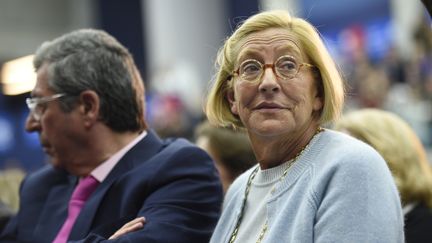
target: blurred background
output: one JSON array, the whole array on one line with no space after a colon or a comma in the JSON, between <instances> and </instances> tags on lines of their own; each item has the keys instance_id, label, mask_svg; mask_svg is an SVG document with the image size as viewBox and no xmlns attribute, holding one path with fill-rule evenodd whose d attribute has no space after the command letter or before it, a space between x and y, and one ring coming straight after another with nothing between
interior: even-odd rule
<instances>
[{"instance_id":1,"label":"blurred background","mask_svg":"<svg viewBox=\"0 0 432 243\"><path fill-rule=\"evenodd\" d=\"M217 51L225 39L241 21L260 10L275 9L287 9L297 16L303 17L314 24L323 36L329 49L343 72L348 86L348 101L345 109L356 109L362 107L376 107L396 112L410 123L428 148L432 147L432 31L430 18L420 0L367 0L357 1L335 0L140 0L117 1L111 0L0 0L0 63L1 67L0 122L0 169L20 168L25 172L30 172L42 166L47 160L39 145L37 134L29 134L24 131L24 125L28 110L24 102L35 82L35 78L31 63L31 56L41 43L73 30L81 28L101 28L112 34L131 51L145 81L147 96L147 119L152 127L162 136L179 136L191 139L196 124L203 119L202 103L214 71L214 62Z\"/></svg>"}]
</instances>

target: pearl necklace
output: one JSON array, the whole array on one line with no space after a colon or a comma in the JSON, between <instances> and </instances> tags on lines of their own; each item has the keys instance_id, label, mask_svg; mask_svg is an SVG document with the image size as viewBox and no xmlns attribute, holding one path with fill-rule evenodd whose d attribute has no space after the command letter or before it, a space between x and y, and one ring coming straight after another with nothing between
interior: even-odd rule
<instances>
[{"instance_id":1,"label":"pearl necklace","mask_svg":"<svg viewBox=\"0 0 432 243\"><path fill-rule=\"evenodd\" d=\"M252 172L248 179L243 199L241 207L240 214L238 217L236 225L232 233L230 238L229 243L234 243L235 239L236 240L239 228L244 215L245 207L247 200L248 195L251 188L251 184L257 173L259 168L259 164ZM280 183L286 177L287 173L290 168L303 153L306 149L308 147L309 143L305 146L304 146L300 152L296 154L296 156L287 162L288 164L287 168L283 172L277 183L274 185L270 191L270 193L272 196L276 189L276 185ZM268 228L268 220L267 218L262 228L256 243L261 243L262 239L263 239ZM312 137L310 141L320 132L325 130L319 126L318 128Z\"/></svg>"}]
</instances>

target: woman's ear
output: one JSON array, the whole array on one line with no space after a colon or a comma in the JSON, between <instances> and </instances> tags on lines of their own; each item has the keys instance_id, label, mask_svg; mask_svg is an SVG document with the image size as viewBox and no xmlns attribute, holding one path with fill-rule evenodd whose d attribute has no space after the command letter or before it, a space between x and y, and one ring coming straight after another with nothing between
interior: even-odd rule
<instances>
[{"instance_id":1,"label":"woman's ear","mask_svg":"<svg viewBox=\"0 0 432 243\"><path fill-rule=\"evenodd\" d=\"M317 111L322 109L323 107L323 98L317 95L314 99L313 104L313 110Z\"/></svg>"},{"instance_id":2,"label":"woman's ear","mask_svg":"<svg viewBox=\"0 0 432 243\"><path fill-rule=\"evenodd\" d=\"M80 111L82 115L86 126L90 126L95 123L98 119L99 118L100 100L99 96L95 91L91 90L86 90L82 92L81 93L79 97L80 105L79 103L80 109Z\"/></svg>"},{"instance_id":3,"label":"woman's ear","mask_svg":"<svg viewBox=\"0 0 432 243\"><path fill-rule=\"evenodd\" d=\"M321 76L321 74L317 71L314 72L315 84L316 88L315 89L315 96L313 102L313 110L316 111L322 110L322 109L324 105L324 91L323 82Z\"/></svg>"},{"instance_id":4,"label":"woman's ear","mask_svg":"<svg viewBox=\"0 0 432 243\"><path fill-rule=\"evenodd\" d=\"M226 97L230 104L231 111L234 115L238 115L238 109L237 104L238 104L236 100L235 101L235 97L234 90L229 90L226 95Z\"/></svg>"}]
</instances>

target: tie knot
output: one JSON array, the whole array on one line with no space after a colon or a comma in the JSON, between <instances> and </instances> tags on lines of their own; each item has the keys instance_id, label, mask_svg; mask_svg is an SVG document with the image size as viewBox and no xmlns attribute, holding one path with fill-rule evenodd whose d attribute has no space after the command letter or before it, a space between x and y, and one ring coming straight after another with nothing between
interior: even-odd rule
<instances>
[{"instance_id":1,"label":"tie knot","mask_svg":"<svg viewBox=\"0 0 432 243\"><path fill-rule=\"evenodd\" d=\"M81 179L75 189L72 195L72 200L86 201L87 199L96 188L99 183L94 177L90 175Z\"/></svg>"}]
</instances>

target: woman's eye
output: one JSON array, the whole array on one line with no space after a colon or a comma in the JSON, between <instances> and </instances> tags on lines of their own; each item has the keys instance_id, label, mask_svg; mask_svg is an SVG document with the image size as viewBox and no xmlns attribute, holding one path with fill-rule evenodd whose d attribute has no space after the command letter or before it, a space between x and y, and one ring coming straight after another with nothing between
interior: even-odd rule
<instances>
[{"instance_id":1,"label":"woman's eye","mask_svg":"<svg viewBox=\"0 0 432 243\"><path fill-rule=\"evenodd\" d=\"M254 62L249 62L242 65L242 67L241 72L246 75L249 75L259 73L261 69L261 67L258 63Z\"/></svg>"},{"instance_id":2,"label":"woman's eye","mask_svg":"<svg viewBox=\"0 0 432 243\"><path fill-rule=\"evenodd\" d=\"M290 60L286 60L282 62L280 62L277 66L277 67L279 70L290 71L296 70L297 66L298 65L294 62Z\"/></svg>"}]
</instances>

